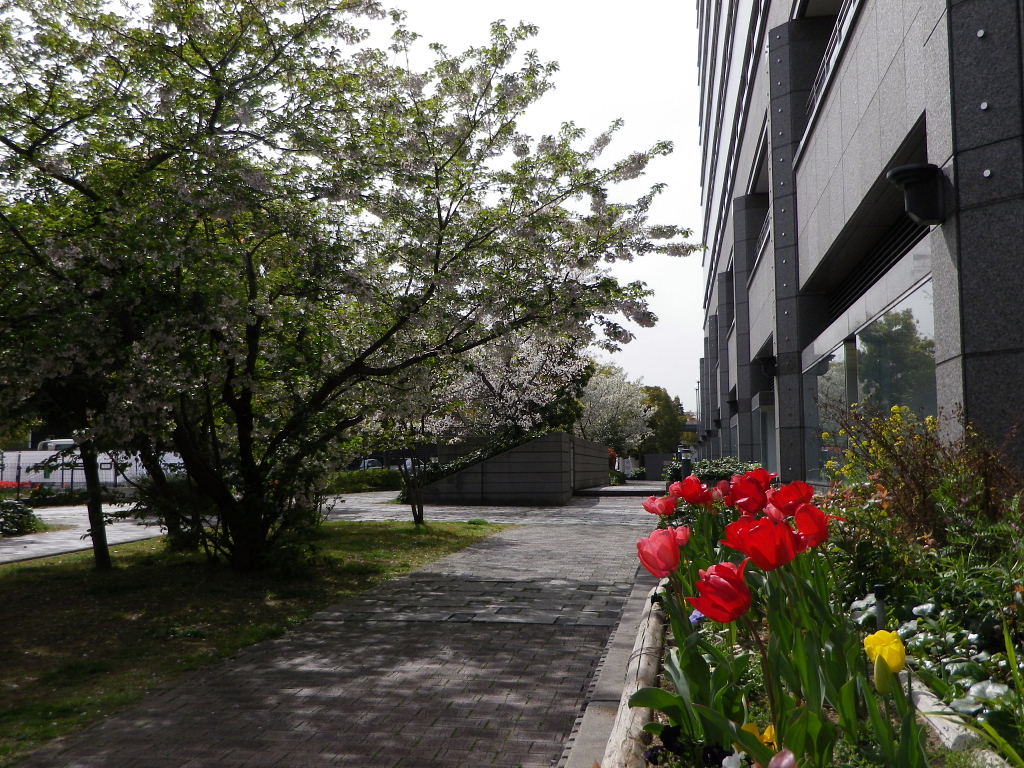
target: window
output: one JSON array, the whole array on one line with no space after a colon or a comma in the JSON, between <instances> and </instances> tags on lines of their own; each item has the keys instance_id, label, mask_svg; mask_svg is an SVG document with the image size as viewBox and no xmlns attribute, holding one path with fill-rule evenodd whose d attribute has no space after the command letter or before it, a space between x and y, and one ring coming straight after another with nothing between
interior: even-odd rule
<instances>
[{"instance_id":1,"label":"window","mask_svg":"<svg viewBox=\"0 0 1024 768\"><path fill-rule=\"evenodd\" d=\"M929 281L859 332L856 337L857 369L856 373L858 400L863 403L869 403L884 411L895 405L908 406L921 418L937 413L936 401L932 285Z\"/></svg>"},{"instance_id":2,"label":"window","mask_svg":"<svg viewBox=\"0 0 1024 768\"><path fill-rule=\"evenodd\" d=\"M883 413L896 405L907 406L921 418L937 413L935 380L934 331L931 280L927 280L909 294L882 312L804 371L807 474L810 480L825 481L824 466L829 459L841 459L841 447L838 441L837 410L859 401ZM830 433L831 439L823 442L821 434Z\"/></svg>"}]
</instances>

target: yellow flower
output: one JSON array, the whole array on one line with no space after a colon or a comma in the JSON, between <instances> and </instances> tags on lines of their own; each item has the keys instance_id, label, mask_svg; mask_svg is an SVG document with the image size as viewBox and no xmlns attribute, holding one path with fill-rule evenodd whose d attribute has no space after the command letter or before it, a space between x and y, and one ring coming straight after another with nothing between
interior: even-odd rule
<instances>
[{"instance_id":1,"label":"yellow flower","mask_svg":"<svg viewBox=\"0 0 1024 768\"><path fill-rule=\"evenodd\" d=\"M906 665L906 654L904 644L897 633L884 630L880 630L868 636L864 639L864 647L870 661L874 663L881 657L890 672L895 674L903 670Z\"/></svg>"},{"instance_id":2,"label":"yellow flower","mask_svg":"<svg viewBox=\"0 0 1024 768\"><path fill-rule=\"evenodd\" d=\"M831 439L831 434L827 431L826 431L821 434L821 439L825 441L827 441Z\"/></svg>"},{"instance_id":3,"label":"yellow flower","mask_svg":"<svg viewBox=\"0 0 1024 768\"><path fill-rule=\"evenodd\" d=\"M775 728L773 724L769 724L765 729L763 733L759 731L757 724L752 722L748 722L742 726L742 730L749 732L756 736L761 743L770 748L777 751L778 747Z\"/></svg>"}]
</instances>

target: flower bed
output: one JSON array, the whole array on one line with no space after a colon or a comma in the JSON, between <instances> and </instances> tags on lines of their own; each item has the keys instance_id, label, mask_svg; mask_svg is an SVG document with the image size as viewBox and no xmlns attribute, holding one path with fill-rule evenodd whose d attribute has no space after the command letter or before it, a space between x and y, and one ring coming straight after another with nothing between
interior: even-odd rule
<instances>
[{"instance_id":1,"label":"flower bed","mask_svg":"<svg viewBox=\"0 0 1024 768\"><path fill-rule=\"evenodd\" d=\"M666 497L649 497L643 507L658 517L658 529L637 544L640 560L651 573L668 581L660 600L670 623L675 645L666 655L664 670L673 690L649 687L635 693L629 704L658 710L663 718L646 729L660 737L660 745L648 756L656 763L678 766L722 765L731 768L749 764L779 768L794 766L876 765L910 767L928 765L932 756L908 684L897 677L908 668L907 648L911 649L910 675L942 687L946 666L922 651L921 632L934 637L944 608L920 608L914 621L899 621L900 603L886 604L883 588L850 606L846 582L857 559L850 556L846 527L858 524L821 510L812 487L799 481L778 487L769 473L759 468L709 487L694 476L672 484ZM1002 624L1006 685L987 675L977 659L971 707L977 706L968 723L1014 762L1018 719L993 726L974 715L1003 711L992 702L1022 687L1009 629ZM966 643L971 633L952 633L941 640Z\"/></svg>"}]
</instances>

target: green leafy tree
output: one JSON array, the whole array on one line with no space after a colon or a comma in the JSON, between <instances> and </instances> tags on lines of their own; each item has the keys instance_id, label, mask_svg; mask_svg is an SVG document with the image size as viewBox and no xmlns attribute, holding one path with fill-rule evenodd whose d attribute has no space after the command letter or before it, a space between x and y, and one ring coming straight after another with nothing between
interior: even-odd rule
<instances>
[{"instance_id":1,"label":"green leafy tree","mask_svg":"<svg viewBox=\"0 0 1024 768\"><path fill-rule=\"evenodd\" d=\"M25 418L12 419L0 425L0 450L25 450L29 445L29 437L33 428L38 424L37 420Z\"/></svg>"},{"instance_id":2,"label":"green leafy tree","mask_svg":"<svg viewBox=\"0 0 1024 768\"><path fill-rule=\"evenodd\" d=\"M115 10L95 0L29 0L0 14L0 271L8 288L0 299L0 410L14 410L70 372L90 390L77 430L98 446L174 443L195 486L217 509L205 533L210 550L243 569L259 566L290 534L318 520L317 493L339 444L367 419L396 405L395 398L460 356L517 332L541 327L554 334L593 334L612 348L630 336L614 319L618 312L643 325L653 322L642 283L619 284L605 265L655 251L685 254L684 231L647 225L647 210L660 185L630 204L610 200L613 185L640 176L650 159L671 149L664 143L602 165L613 128L586 146L583 131L569 123L535 140L517 131L517 120L550 86L555 66L517 49L536 29L494 24L489 43L457 55L435 45L433 65L421 73L394 63L415 39L394 15L394 51L373 50L356 20L384 15L375 2L156 0L145 15Z\"/></svg>"},{"instance_id":3,"label":"green leafy tree","mask_svg":"<svg viewBox=\"0 0 1024 768\"><path fill-rule=\"evenodd\" d=\"M894 406L908 406L920 417L936 414L934 341L920 333L913 311L909 309L889 312L862 331L858 336L857 371L861 400L885 411Z\"/></svg>"},{"instance_id":4,"label":"green leafy tree","mask_svg":"<svg viewBox=\"0 0 1024 768\"><path fill-rule=\"evenodd\" d=\"M671 397L663 387L648 386L644 388L647 405L654 409L648 424L652 432L640 445L638 449L639 454L656 453L675 453L679 445L688 441L690 433L685 432L687 416L678 397Z\"/></svg>"}]
</instances>

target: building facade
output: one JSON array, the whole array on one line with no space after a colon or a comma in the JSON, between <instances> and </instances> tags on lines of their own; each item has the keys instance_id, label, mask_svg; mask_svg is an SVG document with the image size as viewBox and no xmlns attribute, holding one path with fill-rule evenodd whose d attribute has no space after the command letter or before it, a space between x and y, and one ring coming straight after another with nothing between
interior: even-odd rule
<instances>
[{"instance_id":1,"label":"building facade","mask_svg":"<svg viewBox=\"0 0 1024 768\"><path fill-rule=\"evenodd\" d=\"M734 455L761 462L785 479L818 478L827 453L819 438L830 408L870 399L881 406L908 405L920 414L937 414L946 433L956 434L958 413L999 444L1007 440L1020 420L1018 402L1024 389L1024 320L1018 307L1024 284L1024 29L1022 0L699 0L702 169L705 257L705 345L700 384L700 457ZM1024 455L1023 430L1007 445L1018 460Z\"/></svg>"}]
</instances>

